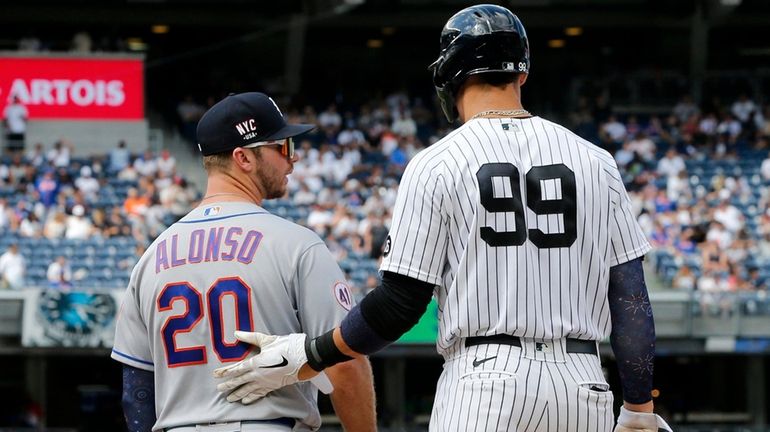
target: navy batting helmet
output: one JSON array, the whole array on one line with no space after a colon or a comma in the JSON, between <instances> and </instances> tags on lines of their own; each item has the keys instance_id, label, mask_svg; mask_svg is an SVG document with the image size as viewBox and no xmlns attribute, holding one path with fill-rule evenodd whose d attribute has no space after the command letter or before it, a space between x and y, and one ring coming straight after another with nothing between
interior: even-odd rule
<instances>
[{"instance_id":1,"label":"navy batting helmet","mask_svg":"<svg viewBox=\"0 0 770 432\"><path fill-rule=\"evenodd\" d=\"M441 33L441 50L439 58L429 67L433 72L433 81L446 117L451 123L458 116L455 106L455 96L462 83L471 75L494 72L511 73L528 73L530 68L529 47L525 29L518 17L509 10L501 6L484 4L469 7L460 11L448 20Z\"/></svg>"}]
</instances>

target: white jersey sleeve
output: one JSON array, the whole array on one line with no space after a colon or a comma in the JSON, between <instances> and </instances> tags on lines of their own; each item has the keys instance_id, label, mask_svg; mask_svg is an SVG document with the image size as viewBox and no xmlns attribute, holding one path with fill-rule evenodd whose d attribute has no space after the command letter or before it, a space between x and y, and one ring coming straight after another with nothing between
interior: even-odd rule
<instances>
[{"instance_id":1,"label":"white jersey sleeve","mask_svg":"<svg viewBox=\"0 0 770 432\"><path fill-rule=\"evenodd\" d=\"M612 174L608 180L609 187L617 196L609 219L611 243L609 265L614 266L639 258L651 250L651 246L648 241L632 210L632 205L629 197L616 166L613 166Z\"/></svg>"},{"instance_id":2,"label":"white jersey sleeve","mask_svg":"<svg viewBox=\"0 0 770 432\"><path fill-rule=\"evenodd\" d=\"M424 151L416 156L408 165L401 180L390 229L390 233L386 241L383 260L380 270L396 273L436 285L441 284L445 264L449 233L446 208L450 201L447 196L446 179L441 164L437 164L433 158L425 157L429 153Z\"/></svg>"},{"instance_id":3,"label":"white jersey sleeve","mask_svg":"<svg viewBox=\"0 0 770 432\"><path fill-rule=\"evenodd\" d=\"M139 303L135 287L135 278L133 274L131 280L123 296L116 324L116 331L113 350L111 356L115 360L143 370L154 371L154 364L151 353L150 340L145 322L141 315Z\"/></svg>"},{"instance_id":4,"label":"white jersey sleeve","mask_svg":"<svg viewBox=\"0 0 770 432\"><path fill-rule=\"evenodd\" d=\"M355 302L343 274L334 258L323 243L319 243L307 249L299 258L295 285L298 292L297 299L298 314L302 329L309 337L313 338L325 333L339 324Z\"/></svg>"}]
</instances>

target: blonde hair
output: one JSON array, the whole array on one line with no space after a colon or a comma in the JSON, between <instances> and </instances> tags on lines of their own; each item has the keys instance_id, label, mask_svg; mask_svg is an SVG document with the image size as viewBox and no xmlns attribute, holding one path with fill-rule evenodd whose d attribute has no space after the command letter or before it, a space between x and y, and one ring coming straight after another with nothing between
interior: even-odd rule
<instances>
[{"instance_id":1,"label":"blonde hair","mask_svg":"<svg viewBox=\"0 0 770 432\"><path fill-rule=\"evenodd\" d=\"M226 171L230 166L232 156L232 152L225 152L209 155L203 157L203 164L204 168L208 173Z\"/></svg>"},{"instance_id":2,"label":"blonde hair","mask_svg":"<svg viewBox=\"0 0 770 432\"><path fill-rule=\"evenodd\" d=\"M203 165L207 173L220 172L227 172L231 166L232 158L232 150L222 152L203 157ZM251 149L259 161L261 158L261 148L249 148Z\"/></svg>"}]
</instances>

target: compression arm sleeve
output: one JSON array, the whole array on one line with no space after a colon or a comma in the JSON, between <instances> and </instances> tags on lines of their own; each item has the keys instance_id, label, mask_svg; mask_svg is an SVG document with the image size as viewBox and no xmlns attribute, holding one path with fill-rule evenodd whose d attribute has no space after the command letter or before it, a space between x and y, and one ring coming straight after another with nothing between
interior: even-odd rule
<instances>
[{"instance_id":1,"label":"compression arm sleeve","mask_svg":"<svg viewBox=\"0 0 770 432\"><path fill-rule=\"evenodd\" d=\"M623 399L629 403L640 404L651 400L653 369L655 353L655 331L652 311L643 274L642 258L633 260L610 268L609 297L609 306L611 315L612 331L610 338L611 345L617 361L623 393Z\"/></svg>"},{"instance_id":2,"label":"compression arm sleeve","mask_svg":"<svg viewBox=\"0 0 770 432\"><path fill-rule=\"evenodd\" d=\"M398 274L387 271L383 273L381 285L367 295L346 317L341 324L340 328L343 339L351 349L362 354L370 354L375 352L399 338L416 324L424 313L432 297L434 285Z\"/></svg>"},{"instance_id":3,"label":"compression arm sleeve","mask_svg":"<svg viewBox=\"0 0 770 432\"><path fill-rule=\"evenodd\" d=\"M156 421L154 383L154 373L123 364L123 381L122 404L128 432L151 432L153 426Z\"/></svg>"}]
</instances>

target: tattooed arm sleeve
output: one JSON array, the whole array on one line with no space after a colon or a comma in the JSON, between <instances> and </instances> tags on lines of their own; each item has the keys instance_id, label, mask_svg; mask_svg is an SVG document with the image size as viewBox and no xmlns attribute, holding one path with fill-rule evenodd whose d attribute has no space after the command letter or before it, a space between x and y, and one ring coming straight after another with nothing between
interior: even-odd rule
<instances>
[{"instance_id":1,"label":"tattooed arm sleeve","mask_svg":"<svg viewBox=\"0 0 770 432\"><path fill-rule=\"evenodd\" d=\"M122 405L127 426L129 432L151 432L156 419L155 407L154 376L153 372L131 367L133 366L123 365L123 382Z\"/></svg>"},{"instance_id":2,"label":"tattooed arm sleeve","mask_svg":"<svg viewBox=\"0 0 770 432\"><path fill-rule=\"evenodd\" d=\"M627 402L635 404L645 403L651 400L653 369L655 350L655 332L651 305L648 296L642 266L642 258L633 260L610 268L609 300L612 328L610 339L611 345L616 358L623 392L623 399Z\"/></svg>"}]
</instances>

